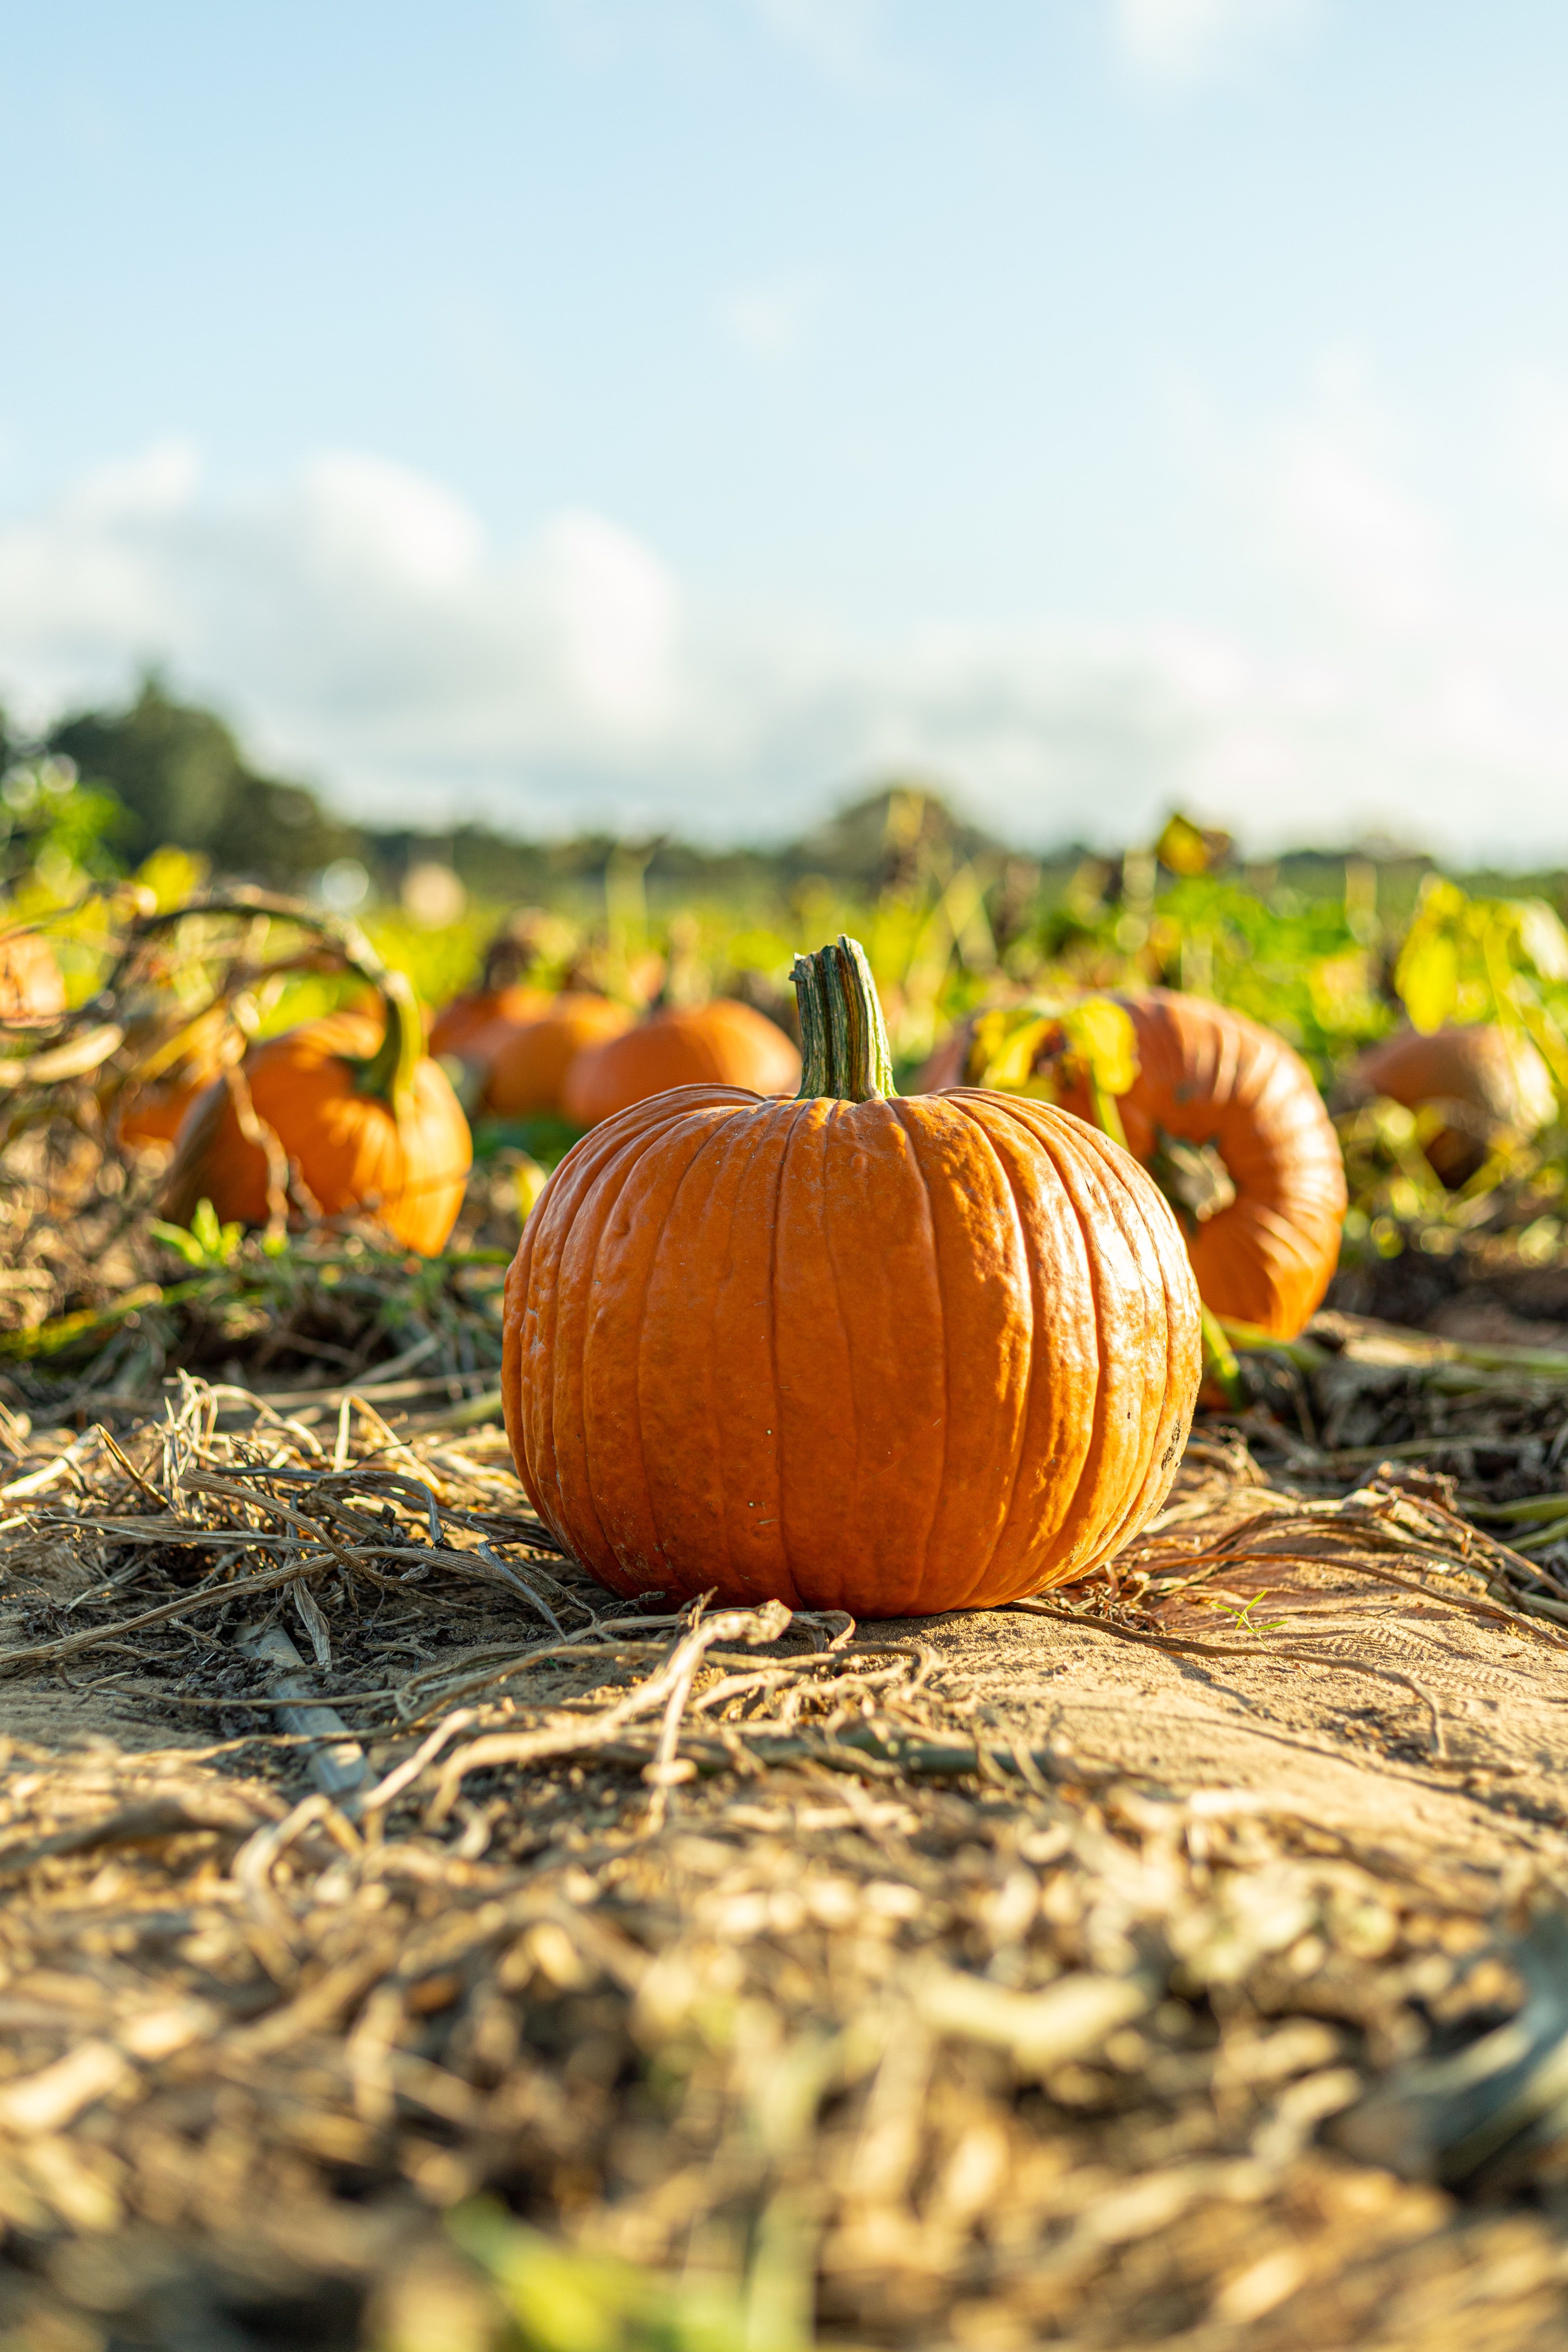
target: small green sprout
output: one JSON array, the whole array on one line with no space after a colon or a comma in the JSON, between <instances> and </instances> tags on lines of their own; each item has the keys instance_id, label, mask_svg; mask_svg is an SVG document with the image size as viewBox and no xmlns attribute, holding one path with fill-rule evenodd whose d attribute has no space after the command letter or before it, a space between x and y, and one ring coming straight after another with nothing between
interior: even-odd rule
<instances>
[{"instance_id":1,"label":"small green sprout","mask_svg":"<svg viewBox=\"0 0 1568 2352\"><path fill-rule=\"evenodd\" d=\"M197 1204L188 1229L156 1219L151 1221L151 1231L162 1243L174 1250L190 1267L202 1272L221 1270L234 1264L243 1240L244 1227L240 1223L220 1223L210 1199L203 1198Z\"/></svg>"}]
</instances>

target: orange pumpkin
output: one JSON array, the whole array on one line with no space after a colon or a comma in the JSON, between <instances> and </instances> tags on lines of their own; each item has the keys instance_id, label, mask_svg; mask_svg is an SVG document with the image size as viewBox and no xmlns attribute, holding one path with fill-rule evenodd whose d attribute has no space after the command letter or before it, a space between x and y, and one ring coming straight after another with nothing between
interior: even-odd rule
<instances>
[{"instance_id":1,"label":"orange pumpkin","mask_svg":"<svg viewBox=\"0 0 1568 2352\"><path fill-rule=\"evenodd\" d=\"M468 1050L484 1033L493 1030L498 1023L518 1025L547 1015L555 1001L548 991L520 984L478 989L455 998L438 1012L429 1032L429 1052L437 1057L450 1055L463 1060L471 1058Z\"/></svg>"},{"instance_id":2,"label":"orange pumpkin","mask_svg":"<svg viewBox=\"0 0 1568 2352\"><path fill-rule=\"evenodd\" d=\"M893 1093L886 1034L863 953L845 940L796 965L807 1070L799 1097L782 1101L716 1084L646 1098L605 1122L566 1155L528 1221L506 1287L502 1395L514 1460L532 1506L561 1539L613 1591L835 1608L877 1618L999 1603L1088 1573L1137 1533L1166 1496L1188 1431L1200 1374L1199 1301L1172 1211L1131 1154L1068 1113L1020 1097L976 1090L900 1100Z\"/></svg>"},{"instance_id":3,"label":"orange pumpkin","mask_svg":"<svg viewBox=\"0 0 1568 2352\"><path fill-rule=\"evenodd\" d=\"M1350 1087L1356 1096L1384 1096L1414 1110L1436 1104L1445 1107L1447 1121L1426 1144L1426 1154L1439 1176L1450 1186L1459 1186L1483 1164L1493 1142L1533 1138L1555 1115L1556 1097L1549 1067L1532 1042L1489 1024L1440 1029L1426 1034L1409 1028L1383 1040L1359 1058Z\"/></svg>"},{"instance_id":4,"label":"orange pumpkin","mask_svg":"<svg viewBox=\"0 0 1568 2352\"><path fill-rule=\"evenodd\" d=\"M145 1059L119 1093L114 1105L114 1129L121 1144L135 1147L174 1143L191 1103L220 1075L226 1057L224 1047L232 1038L237 1050L237 1034L230 1029L227 1013L222 1005L210 1008Z\"/></svg>"},{"instance_id":5,"label":"orange pumpkin","mask_svg":"<svg viewBox=\"0 0 1568 2352\"><path fill-rule=\"evenodd\" d=\"M801 1082L801 1056L784 1033L763 1014L736 1000L716 999L700 1006L669 1008L580 1055L568 1072L562 1096L565 1115L577 1125L589 1128L633 1104L678 1087L704 1083L742 1087L760 1095L792 1094Z\"/></svg>"},{"instance_id":6,"label":"orange pumpkin","mask_svg":"<svg viewBox=\"0 0 1568 2352\"><path fill-rule=\"evenodd\" d=\"M200 1076L157 1081L137 1087L129 1095L116 1122L121 1143L138 1148L151 1144L174 1143L191 1106L212 1082L216 1073L209 1069Z\"/></svg>"},{"instance_id":7,"label":"orange pumpkin","mask_svg":"<svg viewBox=\"0 0 1568 2352\"><path fill-rule=\"evenodd\" d=\"M0 1022L41 1024L58 1019L67 1009L64 982L49 942L37 931L17 930L0 936Z\"/></svg>"},{"instance_id":8,"label":"orange pumpkin","mask_svg":"<svg viewBox=\"0 0 1568 2352\"><path fill-rule=\"evenodd\" d=\"M444 1071L423 1052L420 1012L406 982L395 973L384 981L385 1021L341 1011L259 1045L245 1060L244 1073L255 1115L277 1137L298 1189L325 1216L358 1212L376 1219L394 1241L429 1255L443 1249L461 1206L472 1151L468 1124ZM164 1198L165 1213L184 1223L201 1198L209 1198L220 1219L259 1224L268 1218L268 1157L262 1144L244 1132L229 1081L220 1076L195 1099L181 1126Z\"/></svg>"},{"instance_id":9,"label":"orange pumpkin","mask_svg":"<svg viewBox=\"0 0 1568 2352\"><path fill-rule=\"evenodd\" d=\"M470 1041L468 1054L486 1068L480 1107L496 1117L521 1117L562 1110L563 1081L577 1055L628 1029L633 1016L623 1007L595 992L569 991L551 1000L549 1011L540 1018L520 1024L500 1022Z\"/></svg>"},{"instance_id":10,"label":"orange pumpkin","mask_svg":"<svg viewBox=\"0 0 1568 2352\"><path fill-rule=\"evenodd\" d=\"M1295 1337L1321 1301L1337 1263L1347 1192L1342 1154L1331 1122L1307 1066L1279 1036L1245 1016L1205 999L1152 988L1114 997L1131 1020L1139 1067L1132 1087L1116 1099L1127 1146L1153 1172L1182 1218L1202 1298L1214 1312L1281 1338ZM962 1030L938 1048L921 1076L923 1085L952 1085L964 1074L970 1033ZM1088 1118L1092 1108L1087 1087L1075 1082L1061 1088L1062 1107Z\"/></svg>"}]
</instances>

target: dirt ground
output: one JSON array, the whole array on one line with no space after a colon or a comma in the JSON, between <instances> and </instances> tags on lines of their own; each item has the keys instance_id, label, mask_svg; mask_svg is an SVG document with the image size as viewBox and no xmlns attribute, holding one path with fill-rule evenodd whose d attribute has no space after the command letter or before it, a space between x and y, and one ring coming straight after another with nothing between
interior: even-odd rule
<instances>
[{"instance_id":1,"label":"dirt ground","mask_svg":"<svg viewBox=\"0 0 1568 2352\"><path fill-rule=\"evenodd\" d=\"M1548 2347L1568 2343L1568 2004L1567 1616L1551 1547L1514 1551L1514 1502L1543 1489L1564 1411L1549 1382L1415 1394L1407 1363L1342 1347L1310 1410L1352 1431L1335 1452L1264 1419L1202 1426L1166 1510L1103 1581L1009 1611L863 1627L733 1612L706 1626L611 1607L531 1522L494 1428L432 1435L388 1415L221 1409L188 1382L163 1418L15 1433L0 1536L0 2346L7 2352L293 2345L447 2352L486 2347ZM293 1645L288 1685L253 1646L268 1624Z\"/></svg>"}]
</instances>

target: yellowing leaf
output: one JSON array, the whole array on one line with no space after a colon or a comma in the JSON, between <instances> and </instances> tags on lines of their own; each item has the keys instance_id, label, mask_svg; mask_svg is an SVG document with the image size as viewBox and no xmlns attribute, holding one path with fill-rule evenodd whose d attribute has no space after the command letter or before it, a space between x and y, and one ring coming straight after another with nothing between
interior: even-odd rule
<instances>
[{"instance_id":1,"label":"yellowing leaf","mask_svg":"<svg viewBox=\"0 0 1568 2352\"><path fill-rule=\"evenodd\" d=\"M1568 980L1568 934L1558 916L1547 902L1534 898L1521 903L1518 908L1518 931L1520 947L1542 978L1558 982Z\"/></svg>"},{"instance_id":2,"label":"yellowing leaf","mask_svg":"<svg viewBox=\"0 0 1568 2352\"><path fill-rule=\"evenodd\" d=\"M1107 998L1089 998L1068 1011L1064 1024L1070 1049L1105 1094L1121 1096L1131 1088L1137 1076L1138 1063L1133 1026L1126 1008Z\"/></svg>"},{"instance_id":3,"label":"yellowing leaf","mask_svg":"<svg viewBox=\"0 0 1568 2352\"><path fill-rule=\"evenodd\" d=\"M1005 1090L1019 1090L1032 1077L1036 1055L1053 1027L1058 1025L1054 1015L1042 1013L1036 1006L996 1007L980 1015L974 1024L968 1066L969 1083Z\"/></svg>"},{"instance_id":4,"label":"yellowing leaf","mask_svg":"<svg viewBox=\"0 0 1568 2352\"><path fill-rule=\"evenodd\" d=\"M1155 856L1167 870L1184 877L1196 877L1206 871L1210 858L1210 846L1202 831L1184 815L1175 812L1167 821L1155 845Z\"/></svg>"},{"instance_id":5,"label":"yellowing leaf","mask_svg":"<svg viewBox=\"0 0 1568 2352\"><path fill-rule=\"evenodd\" d=\"M1415 1029L1427 1034L1439 1029L1454 1010L1458 997L1459 978L1458 952L1452 938L1417 922L1400 954L1394 976L1396 988Z\"/></svg>"}]
</instances>

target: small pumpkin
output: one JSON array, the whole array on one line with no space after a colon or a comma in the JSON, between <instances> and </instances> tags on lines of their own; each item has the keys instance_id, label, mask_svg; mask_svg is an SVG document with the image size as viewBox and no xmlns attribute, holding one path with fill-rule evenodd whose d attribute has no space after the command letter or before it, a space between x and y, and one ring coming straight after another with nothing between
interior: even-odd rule
<instances>
[{"instance_id":1,"label":"small pumpkin","mask_svg":"<svg viewBox=\"0 0 1568 2352\"><path fill-rule=\"evenodd\" d=\"M1425 1144L1426 1155L1442 1181L1456 1189L1479 1170L1495 1142L1528 1140L1552 1120L1557 1097L1548 1066L1531 1041L1492 1024L1442 1028L1428 1034L1407 1028L1380 1042L1358 1058L1348 1090L1359 1098L1384 1096L1413 1110L1441 1105L1446 1121Z\"/></svg>"},{"instance_id":2,"label":"small pumpkin","mask_svg":"<svg viewBox=\"0 0 1568 2352\"><path fill-rule=\"evenodd\" d=\"M1175 992L1150 989L1114 995L1131 1022L1137 1070L1115 1103L1128 1148L1153 1172L1181 1217L1202 1299L1215 1313L1283 1339L1296 1336L1321 1302L1336 1266L1347 1196L1342 1153L1328 1113L1305 1062L1275 1033L1225 1006ZM970 1064L974 1023L939 1047L921 1077L950 1085ZM1068 1069L1057 1095L1063 1107L1089 1118L1096 1108L1082 1076ZM1037 1067L1047 1073L1055 1045L1047 1026Z\"/></svg>"},{"instance_id":3,"label":"small pumpkin","mask_svg":"<svg viewBox=\"0 0 1568 2352\"><path fill-rule=\"evenodd\" d=\"M50 943L37 931L22 929L0 935L0 1022L41 1025L58 1019L68 1010L63 978Z\"/></svg>"},{"instance_id":4,"label":"small pumpkin","mask_svg":"<svg viewBox=\"0 0 1568 2352\"><path fill-rule=\"evenodd\" d=\"M445 1072L424 1053L420 1011L407 981L394 972L380 982L385 1020L343 1011L309 1023L257 1046L245 1059L244 1076L255 1118L273 1133L303 1203L329 1216L358 1212L376 1220L395 1242L428 1255L443 1249L460 1209L472 1155L468 1126ZM268 1159L264 1139L246 1132L236 1091L226 1076L215 1080L191 1105L180 1128L163 1200L164 1213L185 1223L202 1198L209 1198L219 1219L259 1225L268 1219Z\"/></svg>"},{"instance_id":5,"label":"small pumpkin","mask_svg":"<svg viewBox=\"0 0 1568 2352\"><path fill-rule=\"evenodd\" d=\"M566 991L550 1001L549 1009L540 1017L521 1023L498 1022L470 1040L467 1052L484 1070L480 1108L496 1117L516 1118L562 1110L564 1080L577 1055L629 1028L634 1016L625 1008L595 992Z\"/></svg>"},{"instance_id":6,"label":"small pumpkin","mask_svg":"<svg viewBox=\"0 0 1568 2352\"><path fill-rule=\"evenodd\" d=\"M199 1016L133 1075L116 1098L114 1127L121 1144L137 1148L174 1142L190 1105L220 1076L226 1057L223 1048L232 1034L238 1051L237 1033L231 1033L226 1010L221 1005Z\"/></svg>"},{"instance_id":7,"label":"small pumpkin","mask_svg":"<svg viewBox=\"0 0 1568 2352\"><path fill-rule=\"evenodd\" d=\"M674 1087L696 1084L733 1085L764 1096L793 1093L801 1080L801 1056L790 1039L775 1023L742 1002L720 998L698 1006L669 1007L578 1056L567 1073L562 1097L564 1113L576 1126L591 1127L627 1107Z\"/></svg>"},{"instance_id":8,"label":"small pumpkin","mask_svg":"<svg viewBox=\"0 0 1568 2352\"><path fill-rule=\"evenodd\" d=\"M477 1040L503 1024L514 1026L543 1017L549 1013L554 1001L550 992L520 982L505 986L474 990L454 999L438 1012L430 1028L429 1051L438 1058L448 1055L465 1061L472 1059L472 1049Z\"/></svg>"},{"instance_id":9,"label":"small pumpkin","mask_svg":"<svg viewBox=\"0 0 1568 2352\"><path fill-rule=\"evenodd\" d=\"M1154 1184L1126 1150L1064 1110L1016 1096L979 1090L898 1098L885 1030L863 951L844 938L797 965L806 1074L793 1100L710 1083L657 1094L606 1119L564 1157L529 1219L507 1282L501 1394L514 1460L532 1506L562 1541L615 1591L831 1608L876 1618L995 1604L1087 1574L1137 1533L1167 1495L1189 1426L1200 1375L1199 1302L1176 1222Z\"/></svg>"},{"instance_id":10,"label":"small pumpkin","mask_svg":"<svg viewBox=\"0 0 1568 2352\"><path fill-rule=\"evenodd\" d=\"M541 1017L550 1010L552 992L528 982L528 975L539 963L550 919L538 908L525 908L516 912L487 945L477 986L454 998L437 1013L430 1033L429 1051L437 1057L451 1055L471 1064L470 1044L499 1022L517 1024Z\"/></svg>"}]
</instances>

